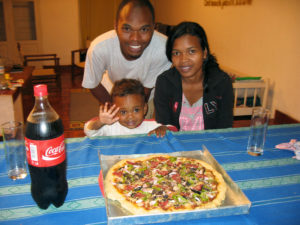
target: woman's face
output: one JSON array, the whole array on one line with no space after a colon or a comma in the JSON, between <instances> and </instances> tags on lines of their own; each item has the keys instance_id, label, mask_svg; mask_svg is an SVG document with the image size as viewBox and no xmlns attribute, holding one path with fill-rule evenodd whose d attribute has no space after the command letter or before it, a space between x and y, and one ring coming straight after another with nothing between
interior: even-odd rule
<instances>
[{"instance_id":1,"label":"woman's face","mask_svg":"<svg viewBox=\"0 0 300 225\"><path fill-rule=\"evenodd\" d=\"M135 128L141 124L147 111L147 105L144 100L142 95L134 94L130 94L122 97L116 96L113 99L114 104L118 107L119 107L118 115L120 124L130 129L131 129Z\"/></svg>"},{"instance_id":2,"label":"woman's face","mask_svg":"<svg viewBox=\"0 0 300 225\"><path fill-rule=\"evenodd\" d=\"M183 78L201 77L202 75L202 71L203 61L206 57L207 53L207 50L203 51L201 47L199 38L197 36L193 36L188 34L177 38L174 42L172 52L172 60L173 64L175 67L180 73Z\"/></svg>"}]
</instances>

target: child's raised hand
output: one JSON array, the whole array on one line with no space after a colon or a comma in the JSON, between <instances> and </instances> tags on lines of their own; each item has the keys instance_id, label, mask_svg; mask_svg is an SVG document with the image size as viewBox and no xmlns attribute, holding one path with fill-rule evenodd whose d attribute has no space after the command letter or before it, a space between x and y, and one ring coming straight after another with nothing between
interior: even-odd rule
<instances>
[{"instance_id":1,"label":"child's raised hand","mask_svg":"<svg viewBox=\"0 0 300 225\"><path fill-rule=\"evenodd\" d=\"M148 133L148 137L149 136L153 134L156 134L157 137L164 137L168 128L167 127L163 125L164 126L160 126L153 130Z\"/></svg>"},{"instance_id":2,"label":"child's raised hand","mask_svg":"<svg viewBox=\"0 0 300 225\"><path fill-rule=\"evenodd\" d=\"M104 105L100 105L99 114L99 120L101 124L105 124L110 125L114 123L120 119L115 115L118 113L119 109L115 104L113 106L109 107L107 101Z\"/></svg>"}]
</instances>

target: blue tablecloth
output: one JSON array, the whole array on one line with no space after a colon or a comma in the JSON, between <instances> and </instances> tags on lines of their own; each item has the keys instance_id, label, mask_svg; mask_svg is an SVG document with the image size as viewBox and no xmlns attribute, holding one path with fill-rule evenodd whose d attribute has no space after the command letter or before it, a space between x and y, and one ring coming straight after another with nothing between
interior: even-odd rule
<instances>
[{"instance_id":1,"label":"blue tablecloth","mask_svg":"<svg viewBox=\"0 0 300 225\"><path fill-rule=\"evenodd\" d=\"M300 161L292 158L293 152L285 150L279 150L274 148L277 143L289 142L291 138L300 140L300 124L290 125L270 126L268 132L263 156L254 157L247 154L246 150L249 128L241 128L181 133L168 133L165 138L159 139L154 136L138 135L131 136L84 138L74 138L66 139L68 166L67 174L69 186L69 192L64 205L58 209L52 206L45 210L40 210L33 201L30 192L30 176L23 180L13 181L8 178L6 171L3 146L0 141L0 224L99 224L107 224L105 202L98 185L98 176L100 169L98 154L99 150L108 154L129 154L200 150L204 144L230 176L239 186L252 203L250 214L230 216L185 221L186 224L300 224L300 217L298 213L300 208ZM165 223L167 224L182 224L182 222Z\"/></svg>"}]
</instances>

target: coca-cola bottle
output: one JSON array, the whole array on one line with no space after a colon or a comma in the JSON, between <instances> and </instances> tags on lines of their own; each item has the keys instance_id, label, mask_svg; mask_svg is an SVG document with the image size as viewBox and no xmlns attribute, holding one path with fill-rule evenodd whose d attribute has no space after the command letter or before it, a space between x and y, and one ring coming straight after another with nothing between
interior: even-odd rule
<instances>
[{"instance_id":1,"label":"coca-cola bottle","mask_svg":"<svg viewBox=\"0 0 300 225\"><path fill-rule=\"evenodd\" d=\"M47 85L36 85L34 87L35 105L27 119L25 138L26 151L31 180L31 194L34 200L41 209L47 209L51 203L56 207L60 207L64 203L68 190L68 186L66 178L66 154L64 140L64 132L62 122L58 115L51 106L48 100Z\"/></svg>"}]
</instances>

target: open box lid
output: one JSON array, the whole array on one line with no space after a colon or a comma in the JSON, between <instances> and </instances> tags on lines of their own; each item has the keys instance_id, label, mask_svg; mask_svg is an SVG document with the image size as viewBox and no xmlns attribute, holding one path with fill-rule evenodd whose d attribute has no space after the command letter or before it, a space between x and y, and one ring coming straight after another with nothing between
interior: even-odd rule
<instances>
[{"instance_id":1,"label":"open box lid","mask_svg":"<svg viewBox=\"0 0 300 225\"><path fill-rule=\"evenodd\" d=\"M106 198L105 197L108 222L108 224L139 224L176 221L183 220L189 220L213 217L245 214L249 213L251 203L235 182L233 181L222 167L214 158L204 145L202 150L167 153L168 155L185 157L198 159L206 162L209 164L221 174L227 185L226 197L223 203L220 207L211 209L200 209L188 211L155 214L139 215L131 215L124 211L114 202ZM99 156L102 173L100 174L99 181L104 179L108 171L114 164L123 159L135 158L150 155L155 155L155 153L147 154L121 155L106 155L100 153Z\"/></svg>"}]
</instances>

